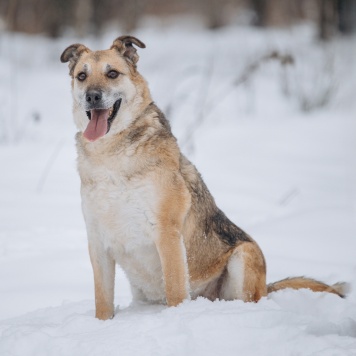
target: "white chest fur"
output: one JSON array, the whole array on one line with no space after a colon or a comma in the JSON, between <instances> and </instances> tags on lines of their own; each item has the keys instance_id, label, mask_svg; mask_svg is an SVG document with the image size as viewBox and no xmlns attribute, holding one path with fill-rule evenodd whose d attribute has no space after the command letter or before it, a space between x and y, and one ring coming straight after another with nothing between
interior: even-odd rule
<instances>
[{"instance_id":1,"label":"white chest fur","mask_svg":"<svg viewBox=\"0 0 356 356\"><path fill-rule=\"evenodd\" d=\"M88 160L82 161L79 168L82 179L82 186L81 190L83 211L87 227L88 237L93 243L112 255L115 260L125 271L130 281L135 296L152 301L163 301L165 297L161 264L155 243L157 231L156 226L157 207L158 203L156 188L149 176L128 177L119 167L125 167L125 162L121 162L117 156L114 162L107 161L100 164L93 164Z\"/></svg>"}]
</instances>

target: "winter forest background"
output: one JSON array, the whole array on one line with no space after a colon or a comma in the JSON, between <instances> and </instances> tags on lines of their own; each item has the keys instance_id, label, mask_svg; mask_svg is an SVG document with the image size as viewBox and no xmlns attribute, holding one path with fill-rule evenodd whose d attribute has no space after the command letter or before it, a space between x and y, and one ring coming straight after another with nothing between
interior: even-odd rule
<instances>
[{"instance_id":1,"label":"winter forest background","mask_svg":"<svg viewBox=\"0 0 356 356\"><path fill-rule=\"evenodd\" d=\"M109 23L115 23L126 32L135 30L142 25L142 21L149 16L154 16L156 22L169 22L171 16L180 16L193 15L199 17L206 28L214 30L229 25L240 24L264 27L288 27L304 21L309 21L317 24L320 38L326 40L339 33L344 34L351 34L355 29L355 2L351 0L211 0L134 0L130 1L124 0L2 0L0 5L6 27L9 31L19 31L31 34L44 33L54 38L64 35L69 28L73 29L78 36L84 36L90 34L99 35L103 33Z\"/></svg>"},{"instance_id":2,"label":"winter forest background","mask_svg":"<svg viewBox=\"0 0 356 356\"><path fill-rule=\"evenodd\" d=\"M356 189L356 65L356 0L348 0L0 0L0 355L248 355L356 355ZM176 308L154 305L131 305L131 292L124 273L117 267L116 288L116 314L113 320L102 322L95 319L93 282L80 203L80 184L76 169L74 139L75 129L71 116L70 80L67 66L60 63L59 56L69 44L81 42L93 49L108 48L116 37L123 34L134 34L148 46L139 51L138 69L148 81L154 99L169 119L182 150L197 167L222 210L259 243L267 259L268 283L289 276L305 275L330 283L347 280L352 288L345 300L329 294L286 290L271 294L256 304L251 303L198 300L184 303Z\"/></svg>"}]
</instances>

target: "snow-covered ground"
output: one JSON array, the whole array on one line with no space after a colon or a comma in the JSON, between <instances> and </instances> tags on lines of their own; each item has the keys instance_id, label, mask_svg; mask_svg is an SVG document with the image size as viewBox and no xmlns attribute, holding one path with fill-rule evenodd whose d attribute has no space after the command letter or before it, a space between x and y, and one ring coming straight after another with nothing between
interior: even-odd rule
<instances>
[{"instance_id":1,"label":"snow-covered ground","mask_svg":"<svg viewBox=\"0 0 356 356\"><path fill-rule=\"evenodd\" d=\"M356 355L356 171L355 167L356 137L355 68L356 38L340 39L323 46L317 44L309 26L303 26L286 31L269 30L265 32L237 26L212 33L187 26L183 29L150 27L137 31L136 35L146 43L148 49L140 50L139 69L149 82L155 101L169 115L174 131L186 153L199 169L218 203L228 216L257 240L266 256L269 282L289 276L307 275L332 284L343 279L355 287L345 300L329 294L285 290L272 294L255 304L198 299L173 308L156 305L132 305L129 285L122 271L118 268L116 283L116 314L113 320L103 322L95 319L92 272L87 251L85 228L80 210L79 181L75 168L74 127L71 118L70 80L67 69L58 59L63 49L72 42L83 41L94 49L107 48L118 33L108 33L99 39L63 38L54 42L44 38L0 34L0 93L3 100L0 109L0 211L0 356L51 355L282 355ZM235 85L249 65L273 50L295 57L295 66L284 67L272 60L263 62L244 84ZM308 112L302 111L306 104L316 106L331 93L328 105Z\"/></svg>"}]
</instances>

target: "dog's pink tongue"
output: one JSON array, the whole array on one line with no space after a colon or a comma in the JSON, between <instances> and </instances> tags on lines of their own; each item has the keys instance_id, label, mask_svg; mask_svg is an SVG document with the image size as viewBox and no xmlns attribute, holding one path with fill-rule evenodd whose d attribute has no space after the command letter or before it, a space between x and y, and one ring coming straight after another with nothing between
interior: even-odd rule
<instances>
[{"instance_id":1,"label":"dog's pink tongue","mask_svg":"<svg viewBox=\"0 0 356 356\"><path fill-rule=\"evenodd\" d=\"M88 124L86 129L83 134L84 137L90 141L94 141L103 136L107 133L108 125L109 109L105 110L91 110L91 119Z\"/></svg>"}]
</instances>

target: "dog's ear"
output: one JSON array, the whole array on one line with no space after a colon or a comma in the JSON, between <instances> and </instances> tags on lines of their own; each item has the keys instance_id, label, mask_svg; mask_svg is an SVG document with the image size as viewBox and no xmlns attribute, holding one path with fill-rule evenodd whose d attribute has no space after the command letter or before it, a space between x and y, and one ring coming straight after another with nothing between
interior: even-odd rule
<instances>
[{"instance_id":1,"label":"dog's ear","mask_svg":"<svg viewBox=\"0 0 356 356\"><path fill-rule=\"evenodd\" d=\"M141 48L146 48L145 44L138 39L132 36L121 36L114 40L114 41L110 49L114 49L118 50L121 55L135 66L139 58L137 51L133 44Z\"/></svg>"},{"instance_id":2,"label":"dog's ear","mask_svg":"<svg viewBox=\"0 0 356 356\"><path fill-rule=\"evenodd\" d=\"M81 44L73 44L65 49L62 54L60 58L61 62L64 63L69 62L70 75L72 76L73 74L74 68L78 60L83 52L89 52L90 50L85 46Z\"/></svg>"}]
</instances>

